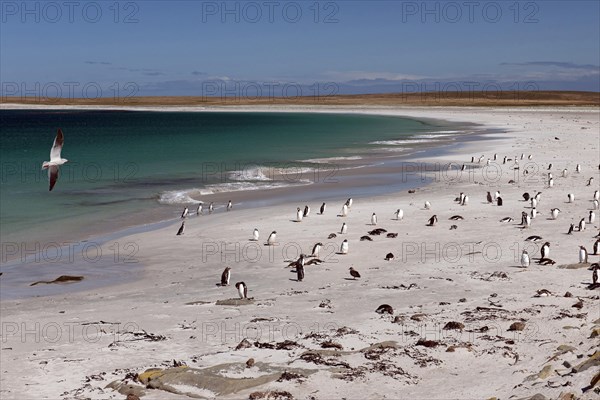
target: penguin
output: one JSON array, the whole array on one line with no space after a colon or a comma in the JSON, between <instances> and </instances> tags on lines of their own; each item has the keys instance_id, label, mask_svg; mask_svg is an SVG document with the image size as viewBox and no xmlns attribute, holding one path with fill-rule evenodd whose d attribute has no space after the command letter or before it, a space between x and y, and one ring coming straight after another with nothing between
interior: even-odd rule
<instances>
[{"instance_id":1,"label":"penguin","mask_svg":"<svg viewBox=\"0 0 600 400\"><path fill-rule=\"evenodd\" d=\"M548 179L553 179L553 174L550 172L548 172Z\"/></svg>"},{"instance_id":2,"label":"penguin","mask_svg":"<svg viewBox=\"0 0 600 400\"><path fill-rule=\"evenodd\" d=\"M373 213L371 217L371 225L377 225L377 218L376 213Z\"/></svg>"},{"instance_id":3,"label":"penguin","mask_svg":"<svg viewBox=\"0 0 600 400\"><path fill-rule=\"evenodd\" d=\"M595 286L598 282L598 267L596 267L593 269L592 280L592 284Z\"/></svg>"},{"instance_id":4,"label":"penguin","mask_svg":"<svg viewBox=\"0 0 600 400\"><path fill-rule=\"evenodd\" d=\"M545 242L541 249L541 258L548 258L549 256L550 244L549 242Z\"/></svg>"},{"instance_id":5,"label":"penguin","mask_svg":"<svg viewBox=\"0 0 600 400\"><path fill-rule=\"evenodd\" d=\"M522 153L520 159L523 160L524 158L524 153Z\"/></svg>"},{"instance_id":6,"label":"penguin","mask_svg":"<svg viewBox=\"0 0 600 400\"><path fill-rule=\"evenodd\" d=\"M389 253L385 256L385 260L387 261L391 261L394 260L395 257L394 257L393 253Z\"/></svg>"},{"instance_id":7,"label":"penguin","mask_svg":"<svg viewBox=\"0 0 600 400\"><path fill-rule=\"evenodd\" d=\"M580 164L577 164L576 167L576 172L579 173L581 172L581 168Z\"/></svg>"},{"instance_id":8,"label":"penguin","mask_svg":"<svg viewBox=\"0 0 600 400\"><path fill-rule=\"evenodd\" d=\"M532 199L531 197L530 204L531 208L533 208L537 207L537 202L538 202L536 198L534 196Z\"/></svg>"},{"instance_id":9,"label":"penguin","mask_svg":"<svg viewBox=\"0 0 600 400\"><path fill-rule=\"evenodd\" d=\"M568 172L566 168L562 170L562 177L565 178L567 177L567 174Z\"/></svg>"},{"instance_id":10,"label":"penguin","mask_svg":"<svg viewBox=\"0 0 600 400\"><path fill-rule=\"evenodd\" d=\"M521 218L521 225L526 225L526 221L527 213L524 211L522 211Z\"/></svg>"},{"instance_id":11,"label":"penguin","mask_svg":"<svg viewBox=\"0 0 600 400\"><path fill-rule=\"evenodd\" d=\"M568 203L573 203L574 201L574 194L570 193L568 195Z\"/></svg>"},{"instance_id":12,"label":"penguin","mask_svg":"<svg viewBox=\"0 0 600 400\"><path fill-rule=\"evenodd\" d=\"M304 254L301 254L299 259L296 265L297 280L298 282L302 282L304 278L304 265L305 261L304 258Z\"/></svg>"},{"instance_id":13,"label":"penguin","mask_svg":"<svg viewBox=\"0 0 600 400\"><path fill-rule=\"evenodd\" d=\"M404 215L404 213L402 209L398 209L395 213L395 219L398 220L402 220Z\"/></svg>"},{"instance_id":14,"label":"penguin","mask_svg":"<svg viewBox=\"0 0 600 400\"><path fill-rule=\"evenodd\" d=\"M469 197L466 195L465 195L462 200L461 204L462 206L466 206L468 203Z\"/></svg>"},{"instance_id":15,"label":"penguin","mask_svg":"<svg viewBox=\"0 0 600 400\"><path fill-rule=\"evenodd\" d=\"M183 219L187 217L189 213L189 211L188 207L185 207L181 215L182 220Z\"/></svg>"},{"instance_id":16,"label":"penguin","mask_svg":"<svg viewBox=\"0 0 600 400\"><path fill-rule=\"evenodd\" d=\"M424 208L427 210L431 209L431 203L429 201L425 201L424 204Z\"/></svg>"},{"instance_id":17,"label":"penguin","mask_svg":"<svg viewBox=\"0 0 600 400\"><path fill-rule=\"evenodd\" d=\"M600 205L599 201L595 199L594 201L593 199L593 208L597 210L600 209Z\"/></svg>"},{"instance_id":18,"label":"penguin","mask_svg":"<svg viewBox=\"0 0 600 400\"><path fill-rule=\"evenodd\" d=\"M501 197L499 195L496 200L497 202L497 206L501 206L503 205L503 201Z\"/></svg>"},{"instance_id":19,"label":"penguin","mask_svg":"<svg viewBox=\"0 0 600 400\"><path fill-rule=\"evenodd\" d=\"M326 209L326 204L327 203L323 202L320 208L320 214L323 215Z\"/></svg>"},{"instance_id":20,"label":"penguin","mask_svg":"<svg viewBox=\"0 0 600 400\"><path fill-rule=\"evenodd\" d=\"M341 211L341 217L346 217L348 214L348 205L346 204L344 204Z\"/></svg>"},{"instance_id":21,"label":"penguin","mask_svg":"<svg viewBox=\"0 0 600 400\"><path fill-rule=\"evenodd\" d=\"M353 203L353 199L352 198L348 198L345 204L348 208L351 208Z\"/></svg>"},{"instance_id":22,"label":"penguin","mask_svg":"<svg viewBox=\"0 0 600 400\"><path fill-rule=\"evenodd\" d=\"M586 223L584 218L583 218L579 221L578 228L579 232L581 232L585 230L585 227Z\"/></svg>"},{"instance_id":23,"label":"penguin","mask_svg":"<svg viewBox=\"0 0 600 400\"><path fill-rule=\"evenodd\" d=\"M231 269L230 267L226 267L222 273L221 278L221 286L228 286L230 281L231 273Z\"/></svg>"},{"instance_id":24,"label":"penguin","mask_svg":"<svg viewBox=\"0 0 600 400\"><path fill-rule=\"evenodd\" d=\"M594 178L592 177L591 176L588 180L587 186L592 186L594 181Z\"/></svg>"},{"instance_id":25,"label":"penguin","mask_svg":"<svg viewBox=\"0 0 600 400\"><path fill-rule=\"evenodd\" d=\"M301 209L302 208L297 207L296 222L301 222L303 218L303 213Z\"/></svg>"},{"instance_id":26,"label":"penguin","mask_svg":"<svg viewBox=\"0 0 600 400\"><path fill-rule=\"evenodd\" d=\"M534 197L537 203L539 203L541 199L541 193L543 192L537 192L535 196Z\"/></svg>"},{"instance_id":27,"label":"penguin","mask_svg":"<svg viewBox=\"0 0 600 400\"><path fill-rule=\"evenodd\" d=\"M358 277L359 279L361 276L358 271L357 271L352 267L349 268L350 274L353 278L355 281Z\"/></svg>"},{"instance_id":28,"label":"penguin","mask_svg":"<svg viewBox=\"0 0 600 400\"><path fill-rule=\"evenodd\" d=\"M304 209L303 216L304 217L308 217L310 213L310 208L307 204Z\"/></svg>"},{"instance_id":29,"label":"penguin","mask_svg":"<svg viewBox=\"0 0 600 400\"><path fill-rule=\"evenodd\" d=\"M454 202L455 201L458 202L460 204L462 201L464 194L463 192L460 192L459 196L455 198Z\"/></svg>"},{"instance_id":30,"label":"penguin","mask_svg":"<svg viewBox=\"0 0 600 400\"><path fill-rule=\"evenodd\" d=\"M433 215L428 221L428 226L434 226L437 222L438 220L437 215Z\"/></svg>"},{"instance_id":31,"label":"penguin","mask_svg":"<svg viewBox=\"0 0 600 400\"><path fill-rule=\"evenodd\" d=\"M313 246L312 253L310 256L311 257L319 257L319 255L321 248L323 245L320 241Z\"/></svg>"},{"instance_id":32,"label":"penguin","mask_svg":"<svg viewBox=\"0 0 600 400\"><path fill-rule=\"evenodd\" d=\"M531 154L529 155L528 156L528 160L532 160L533 156Z\"/></svg>"},{"instance_id":33,"label":"penguin","mask_svg":"<svg viewBox=\"0 0 600 400\"><path fill-rule=\"evenodd\" d=\"M203 214L203 203L199 203L197 208L196 215L198 215L198 216Z\"/></svg>"},{"instance_id":34,"label":"penguin","mask_svg":"<svg viewBox=\"0 0 600 400\"><path fill-rule=\"evenodd\" d=\"M571 223L568 231L567 234L570 235L573 233L574 229L574 225L575 224Z\"/></svg>"},{"instance_id":35,"label":"penguin","mask_svg":"<svg viewBox=\"0 0 600 400\"><path fill-rule=\"evenodd\" d=\"M185 226L185 221L182 221L182 223L176 235L182 235L184 234Z\"/></svg>"},{"instance_id":36,"label":"penguin","mask_svg":"<svg viewBox=\"0 0 600 400\"><path fill-rule=\"evenodd\" d=\"M212 201L209 205L209 214L213 214L212 213L214 210L214 204Z\"/></svg>"},{"instance_id":37,"label":"penguin","mask_svg":"<svg viewBox=\"0 0 600 400\"><path fill-rule=\"evenodd\" d=\"M272 231L272 232L269 236L266 244L270 246L275 244L276 235L277 233L276 231Z\"/></svg>"},{"instance_id":38,"label":"penguin","mask_svg":"<svg viewBox=\"0 0 600 400\"><path fill-rule=\"evenodd\" d=\"M451 217L450 216L449 220L457 221L458 220L464 220L464 217L463 217L459 215L455 215Z\"/></svg>"},{"instance_id":39,"label":"penguin","mask_svg":"<svg viewBox=\"0 0 600 400\"><path fill-rule=\"evenodd\" d=\"M349 247L347 238L342 243L340 249L340 254L348 254Z\"/></svg>"},{"instance_id":40,"label":"penguin","mask_svg":"<svg viewBox=\"0 0 600 400\"><path fill-rule=\"evenodd\" d=\"M259 239L259 231L256 227L253 232L253 239L251 240L255 241L258 241Z\"/></svg>"},{"instance_id":41,"label":"penguin","mask_svg":"<svg viewBox=\"0 0 600 400\"><path fill-rule=\"evenodd\" d=\"M489 166L491 164L491 160L489 159L487 159L486 164L486 166Z\"/></svg>"},{"instance_id":42,"label":"penguin","mask_svg":"<svg viewBox=\"0 0 600 400\"><path fill-rule=\"evenodd\" d=\"M593 247L593 255L599 255L600 247L600 239L598 239L594 242Z\"/></svg>"},{"instance_id":43,"label":"penguin","mask_svg":"<svg viewBox=\"0 0 600 400\"><path fill-rule=\"evenodd\" d=\"M593 224L595 220L595 213L592 209L591 211L590 209L588 219L588 223Z\"/></svg>"},{"instance_id":44,"label":"penguin","mask_svg":"<svg viewBox=\"0 0 600 400\"><path fill-rule=\"evenodd\" d=\"M507 156L504 156L503 160L503 164L506 164L507 160Z\"/></svg>"},{"instance_id":45,"label":"penguin","mask_svg":"<svg viewBox=\"0 0 600 400\"><path fill-rule=\"evenodd\" d=\"M593 198L595 200L600 200L600 191L598 190L597 189L594 193Z\"/></svg>"},{"instance_id":46,"label":"penguin","mask_svg":"<svg viewBox=\"0 0 600 400\"><path fill-rule=\"evenodd\" d=\"M531 216L528 214L526 214L525 217L525 222L524 220L525 224L524 223L525 227L525 228L529 228L531 225Z\"/></svg>"},{"instance_id":47,"label":"penguin","mask_svg":"<svg viewBox=\"0 0 600 400\"><path fill-rule=\"evenodd\" d=\"M579 255L579 263L587 263L588 261L588 253L585 247L584 246L580 246Z\"/></svg>"},{"instance_id":48,"label":"penguin","mask_svg":"<svg viewBox=\"0 0 600 400\"><path fill-rule=\"evenodd\" d=\"M525 239L525 241L534 242L540 241L543 238L540 236L536 235L532 235Z\"/></svg>"},{"instance_id":49,"label":"penguin","mask_svg":"<svg viewBox=\"0 0 600 400\"><path fill-rule=\"evenodd\" d=\"M347 232L347 224L345 223L343 223L341 228L340 230L340 234L346 234Z\"/></svg>"},{"instance_id":50,"label":"penguin","mask_svg":"<svg viewBox=\"0 0 600 400\"><path fill-rule=\"evenodd\" d=\"M233 206L232 203L231 199L230 201L229 199L226 209L226 211L231 211Z\"/></svg>"},{"instance_id":51,"label":"penguin","mask_svg":"<svg viewBox=\"0 0 600 400\"><path fill-rule=\"evenodd\" d=\"M561 210L557 208L553 208L552 207L551 212L552 219L557 219L558 215L561 211Z\"/></svg>"},{"instance_id":52,"label":"penguin","mask_svg":"<svg viewBox=\"0 0 600 400\"><path fill-rule=\"evenodd\" d=\"M497 160L497 156L496 152L493 156L493 160L496 161Z\"/></svg>"},{"instance_id":53,"label":"penguin","mask_svg":"<svg viewBox=\"0 0 600 400\"><path fill-rule=\"evenodd\" d=\"M493 203L493 199L491 194L489 190L487 193L487 202L489 203Z\"/></svg>"},{"instance_id":54,"label":"penguin","mask_svg":"<svg viewBox=\"0 0 600 400\"><path fill-rule=\"evenodd\" d=\"M524 192L526 193L523 193L522 197L523 197L525 201L529 201L530 199L530 194L528 192Z\"/></svg>"},{"instance_id":55,"label":"penguin","mask_svg":"<svg viewBox=\"0 0 600 400\"><path fill-rule=\"evenodd\" d=\"M554 183L554 182L553 178L549 178L548 183L548 187L551 188L553 187Z\"/></svg>"},{"instance_id":56,"label":"penguin","mask_svg":"<svg viewBox=\"0 0 600 400\"><path fill-rule=\"evenodd\" d=\"M521 266L525 268L529 267L530 265L530 259L527 251L525 250L523 250L521 257Z\"/></svg>"},{"instance_id":57,"label":"penguin","mask_svg":"<svg viewBox=\"0 0 600 400\"><path fill-rule=\"evenodd\" d=\"M461 172L462 172L466 170L466 165L464 164L462 164L461 168Z\"/></svg>"},{"instance_id":58,"label":"penguin","mask_svg":"<svg viewBox=\"0 0 600 400\"><path fill-rule=\"evenodd\" d=\"M475 162L474 157L475 156L472 156L471 161L471 163L474 163Z\"/></svg>"},{"instance_id":59,"label":"penguin","mask_svg":"<svg viewBox=\"0 0 600 400\"><path fill-rule=\"evenodd\" d=\"M553 165L551 162L548 166L547 170L551 170L553 166Z\"/></svg>"},{"instance_id":60,"label":"penguin","mask_svg":"<svg viewBox=\"0 0 600 400\"><path fill-rule=\"evenodd\" d=\"M535 207L531 209L531 217L532 219L536 218L537 214L537 210Z\"/></svg>"},{"instance_id":61,"label":"penguin","mask_svg":"<svg viewBox=\"0 0 600 400\"><path fill-rule=\"evenodd\" d=\"M509 222L513 222L514 220L514 219L510 217L506 217L502 219L498 222L505 222L505 223Z\"/></svg>"},{"instance_id":62,"label":"penguin","mask_svg":"<svg viewBox=\"0 0 600 400\"><path fill-rule=\"evenodd\" d=\"M248 290L246 284L243 282L237 282L235 285L236 289L237 288L240 299L247 299L247 292Z\"/></svg>"}]
</instances>

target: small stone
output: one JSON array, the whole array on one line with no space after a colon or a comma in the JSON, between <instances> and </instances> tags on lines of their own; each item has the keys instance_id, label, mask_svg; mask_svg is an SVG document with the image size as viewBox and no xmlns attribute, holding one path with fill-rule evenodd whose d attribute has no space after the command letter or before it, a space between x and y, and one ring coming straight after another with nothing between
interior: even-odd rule
<instances>
[{"instance_id":1,"label":"small stone","mask_svg":"<svg viewBox=\"0 0 600 400\"><path fill-rule=\"evenodd\" d=\"M564 361L563 364L564 367L568 368L572 368L572 366L568 361Z\"/></svg>"},{"instance_id":2,"label":"small stone","mask_svg":"<svg viewBox=\"0 0 600 400\"><path fill-rule=\"evenodd\" d=\"M246 361L246 367L248 368L252 368L254 366L255 362L254 358L251 358Z\"/></svg>"},{"instance_id":3,"label":"small stone","mask_svg":"<svg viewBox=\"0 0 600 400\"><path fill-rule=\"evenodd\" d=\"M511 324L508 330L511 331L523 331L525 327L525 324L522 322L516 322L512 324Z\"/></svg>"},{"instance_id":4,"label":"small stone","mask_svg":"<svg viewBox=\"0 0 600 400\"><path fill-rule=\"evenodd\" d=\"M467 301L466 298L463 298L459 299L459 302L463 303Z\"/></svg>"},{"instance_id":5,"label":"small stone","mask_svg":"<svg viewBox=\"0 0 600 400\"><path fill-rule=\"evenodd\" d=\"M448 322L443 328L443 330L461 330L464 328L464 324L454 321L450 321L452 322Z\"/></svg>"},{"instance_id":6,"label":"small stone","mask_svg":"<svg viewBox=\"0 0 600 400\"><path fill-rule=\"evenodd\" d=\"M126 400L140 400L140 397L134 394L131 393L127 395Z\"/></svg>"},{"instance_id":7,"label":"small stone","mask_svg":"<svg viewBox=\"0 0 600 400\"><path fill-rule=\"evenodd\" d=\"M567 291L564 295L564 297L572 297L572 294L571 293Z\"/></svg>"}]
</instances>

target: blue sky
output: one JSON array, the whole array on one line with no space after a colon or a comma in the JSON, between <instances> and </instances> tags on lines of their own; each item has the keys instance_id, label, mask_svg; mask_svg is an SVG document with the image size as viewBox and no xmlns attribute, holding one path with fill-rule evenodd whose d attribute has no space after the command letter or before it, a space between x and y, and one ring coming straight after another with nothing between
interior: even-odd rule
<instances>
[{"instance_id":1,"label":"blue sky","mask_svg":"<svg viewBox=\"0 0 600 400\"><path fill-rule=\"evenodd\" d=\"M110 96L118 89L120 95L195 95L261 91L281 95L285 84L299 85L306 90L329 91L322 86L331 81L337 93L350 93L448 88L482 88L486 85L517 89L526 88L600 91L600 2L596 1L460 1L254 1L227 2L217 1L113 1L37 2L1 1L0 74L3 94L23 95L26 90L51 94L60 88L63 98L71 91L75 97L90 96L100 87L104 96Z\"/></svg>"}]
</instances>

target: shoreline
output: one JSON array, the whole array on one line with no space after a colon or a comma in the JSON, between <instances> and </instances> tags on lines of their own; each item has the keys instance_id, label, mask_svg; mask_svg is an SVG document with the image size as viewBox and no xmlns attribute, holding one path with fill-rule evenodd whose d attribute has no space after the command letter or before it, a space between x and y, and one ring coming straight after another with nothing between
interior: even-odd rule
<instances>
[{"instance_id":1,"label":"shoreline","mask_svg":"<svg viewBox=\"0 0 600 400\"><path fill-rule=\"evenodd\" d=\"M124 376L154 367L168 370L175 360L188 365L179 369L203 377L213 365L236 391L220 395L215 386L176 386L177 392L228 399L245 398L253 391L287 390L296 398L380 398L401 390L401 398L456 398L525 397L540 393L555 399L567 391L580 395L597 371L578 367L597 352L597 340L592 333L600 324L596 314L600 299L587 289L592 274L585 268L559 268L577 264L577 246L583 242L589 249L599 221L588 225L587 231L566 235L568 224L588 214L592 192L585 180L598 175L598 138L600 119L596 110L551 109L547 110L412 110L412 114L428 113L443 117L481 122L506 131L423 160L418 154L415 159L433 164L479 157L533 155L530 164L525 157L516 171L513 162L501 167L499 178L483 175L484 168L473 169L466 179L454 180L434 175L432 183L416 191L356 199L348 218L336 217L345 198L336 199L322 216L314 212L300 224L292 222L297 203L220 213L188 227L184 236L176 237L169 227L128 237L138 244L144 271L140 280L97 290L2 302L3 322L13 330L4 330L1 355L15 367L2 375L2 392L8 399L12 396L110 399L138 389L145 400L189 398L185 395L146 387ZM318 241L323 241L323 264L307 267L305 280L298 283L287 264ZM527 247L535 261L541 244L524 241L530 235L539 235L551 243L551 255L557 265L519 268L520 251ZM245 281L254 300L244 305L226 301L238 296L234 286L217 286L224 265L232 266L232 282ZM279 368L297 370L306 376L302 381L270 382L244 389L237 386L241 380L252 382L269 372L279 377ZM543 191L538 215L530 229L519 229L519 212L530 210L521 193ZM373 211L379 216L378 226L399 234L397 239L374 235L372 241L358 240L373 228L369 223ZM504 207L486 204L485 192L499 190L505 200ZM39 372L25 387L15 372L26 368ZM547 164L552 162L557 184L549 189L545 182ZM327 240L329 232L338 232L342 221L349 223L348 233ZM460 206L453 200L462 191L472 198L467 206ZM277 246L262 246L270 231L277 230ZM348 255L336 254L344 237L351 241ZM561 207L562 213L557 220L548 219L550 207ZM393 315L375 313L380 304L393 306ZM360 271L361 278L353 281L347 272L350 265ZM399 207L405 211L404 221L394 221L393 212ZM440 218L437 227L425 226L434 212ZM105 386L113 382L122 382L120 395ZM284 351L264 345L292 341ZM262 233L258 244L249 240L255 227ZM464 324L461 330L444 329L450 321ZM311 362L306 353L320 354L324 363ZM525 324L522 332L509 329L515 321ZM523 172L529 164L540 167L527 176ZM550 296L534 297L539 289L549 290ZM566 203L566 193L575 193L576 202ZM248 358L256 359L258 367L246 368ZM144 341L143 332L163 339ZM342 350L324 348L328 342L335 342ZM250 348L235 349L247 337ZM384 255L391 251L397 259L385 262ZM497 222L508 215L516 219L511 223ZM453 222L448 219L459 213L465 220ZM420 339L432 340L431 347L418 344ZM563 167L570 171L565 179L558 176ZM425 200L432 202L432 210L423 209ZM577 368L576 374L564 366L566 362ZM581 163L582 173L574 173L576 163ZM583 303L579 309L571 307L579 300Z\"/></svg>"},{"instance_id":2,"label":"shoreline","mask_svg":"<svg viewBox=\"0 0 600 400\"><path fill-rule=\"evenodd\" d=\"M323 161L315 160L314 169L299 176L308 183L259 190L235 190L202 195L204 203L215 201L216 208L223 208L229 198L233 200L235 205L250 208L264 207L284 204L295 199L314 200L322 198L320 191L326 191L330 199L337 197L350 190L349 195L360 197L390 194L409 188L412 184L404 181L395 188L385 187L381 184L368 186L364 179L358 181L351 176L370 174L376 179L392 182L390 176L403 161L415 160L419 157L443 153L472 140L480 140L481 135L487 135L494 131L465 121L448 121L437 118L414 118L422 122L439 125L460 130L440 140L431 140L411 148L399 147L395 149L388 147L380 149L377 153L370 154L363 148L363 155L354 160L337 160L327 159ZM96 227L94 232L84 231L80 228L74 228L73 235L64 239L63 243L75 243L90 242L101 244L105 237L110 237L122 231L156 225L168 221L176 224L181 207L188 206L192 210L199 200L193 199L186 203L179 201L172 204L165 203L160 197L152 200L152 211L139 211L131 215L123 215L128 221L114 229L110 229L105 222L103 227ZM404 116L382 110L369 111L335 108L318 111L331 114L355 114L378 115L403 118ZM272 112L270 109L245 108L241 110L194 110L198 112ZM3 271L21 257L19 253L11 256L3 255L0 265ZM311 113L316 111L294 108L282 107L276 112ZM35 247L40 242L30 243L20 240L13 240L8 243L18 243L22 253L30 244ZM414 186L422 186L426 180L422 177L414 181ZM354 193L354 185L365 186L361 193ZM90 108L77 106L72 110L84 110ZM314 160L295 160L300 163ZM267 167L268 172L278 168ZM157 194L163 197L168 191ZM157 110L138 110L140 111L158 111ZM115 213L111 221L117 218ZM396 166L382 167L391 164ZM284 181L292 182L285 177ZM22 232L19 237L24 237Z\"/></svg>"}]
</instances>

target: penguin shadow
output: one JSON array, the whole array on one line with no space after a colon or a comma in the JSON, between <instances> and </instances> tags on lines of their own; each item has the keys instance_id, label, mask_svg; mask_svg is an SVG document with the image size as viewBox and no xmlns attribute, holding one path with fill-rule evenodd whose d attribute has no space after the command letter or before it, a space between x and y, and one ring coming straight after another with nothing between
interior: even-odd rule
<instances>
[{"instance_id":1,"label":"penguin shadow","mask_svg":"<svg viewBox=\"0 0 600 400\"><path fill-rule=\"evenodd\" d=\"M347 253L337 252L334 254L339 255L347 255Z\"/></svg>"},{"instance_id":2,"label":"penguin shadow","mask_svg":"<svg viewBox=\"0 0 600 400\"><path fill-rule=\"evenodd\" d=\"M291 219L288 221L298 223L299 223L303 221L299 221L294 219Z\"/></svg>"},{"instance_id":3,"label":"penguin shadow","mask_svg":"<svg viewBox=\"0 0 600 400\"><path fill-rule=\"evenodd\" d=\"M258 242L258 240L252 238L247 241L254 242Z\"/></svg>"},{"instance_id":4,"label":"penguin shadow","mask_svg":"<svg viewBox=\"0 0 600 400\"><path fill-rule=\"evenodd\" d=\"M345 279L344 277L344 280L351 281L358 281L358 279L350 278L346 277Z\"/></svg>"},{"instance_id":5,"label":"penguin shadow","mask_svg":"<svg viewBox=\"0 0 600 400\"><path fill-rule=\"evenodd\" d=\"M266 243L264 243L263 246L275 246L278 244L276 243L270 244Z\"/></svg>"},{"instance_id":6,"label":"penguin shadow","mask_svg":"<svg viewBox=\"0 0 600 400\"><path fill-rule=\"evenodd\" d=\"M231 285L223 284L219 282L219 283L214 284L218 287L226 287Z\"/></svg>"}]
</instances>

